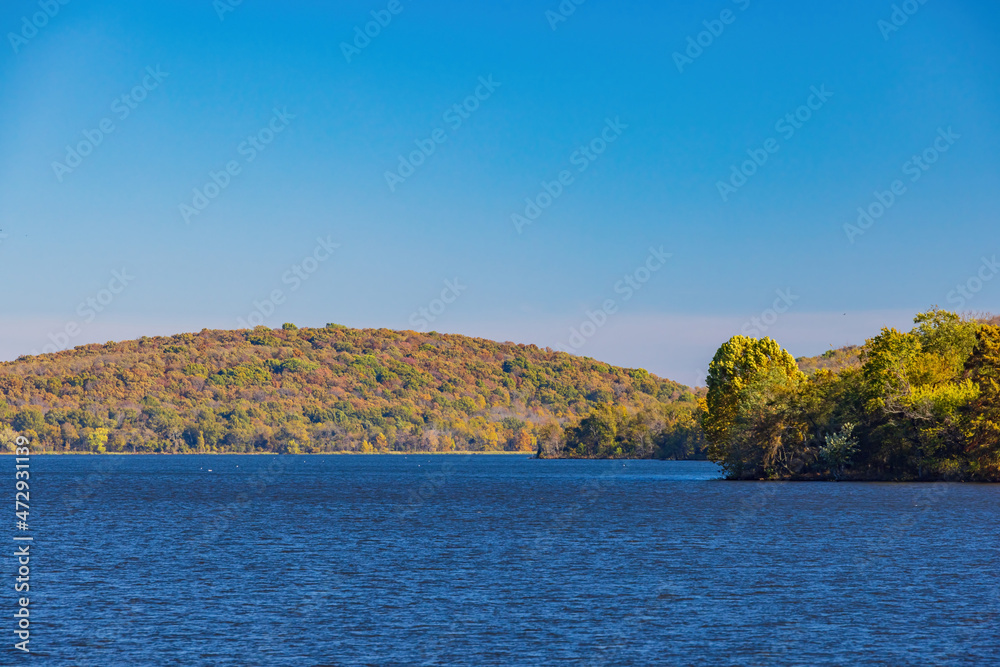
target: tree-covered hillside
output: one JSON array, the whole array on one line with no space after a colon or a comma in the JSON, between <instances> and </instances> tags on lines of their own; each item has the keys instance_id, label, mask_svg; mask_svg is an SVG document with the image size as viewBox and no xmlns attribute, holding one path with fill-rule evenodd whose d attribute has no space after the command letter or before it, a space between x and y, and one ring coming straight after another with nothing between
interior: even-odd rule
<instances>
[{"instance_id":1,"label":"tree-covered hillside","mask_svg":"<svg viewBox=\"0 0 1000 667\"><path fill-rule=\"evenodd\" d=\"M834 372L839 372L851 367L860 365L861 346L852 345L830 350L818 356L812 357L799 357L795 359L800 370L808 376L822 370Z\"/></svg>"},{"instance_id":2,"label":"tree-covered hillside","mask_svg":"<svg viewBox=\"0 0 1000 667\"><path fill-rule=\"evenodd\" d=\"M673 424L692 424L697 399L690 389L638 369L626 369L533 346L443 334L351 329L332 324L322 329L299 329L287 324L280 330L209 331L80 347L60 353L28 357L0 364L0 444L11 443L16 434L28 436L37 447L52 451L131 452L520 451L573 456L695 456L699 436L674 438ZM642 423L647 429L637 441L603 448L565 439L583 418L614 409L618 422Z\"/></svg>"}]
</instances>

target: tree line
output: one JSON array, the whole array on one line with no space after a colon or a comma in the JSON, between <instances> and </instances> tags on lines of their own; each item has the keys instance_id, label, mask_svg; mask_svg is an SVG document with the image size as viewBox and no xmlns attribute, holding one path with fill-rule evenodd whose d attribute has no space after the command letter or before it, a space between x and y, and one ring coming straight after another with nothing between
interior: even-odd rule
<instances>
[{"instance_id":1,"label":"tree line","mask_svg":"<svg viewBox=\"0 0 1000 667\"><path fill-rule=\"evenodd\" d=\"M967 317L935 308L917 315L909 333L887 327L860 347L831 352L804 373L791 355L770 338L733 337L720 347L710 364L702 422L710 459L720 464L729 479L971 480L1000 482L1000 328L997 319Z\"/></svg>"}]
</instances>

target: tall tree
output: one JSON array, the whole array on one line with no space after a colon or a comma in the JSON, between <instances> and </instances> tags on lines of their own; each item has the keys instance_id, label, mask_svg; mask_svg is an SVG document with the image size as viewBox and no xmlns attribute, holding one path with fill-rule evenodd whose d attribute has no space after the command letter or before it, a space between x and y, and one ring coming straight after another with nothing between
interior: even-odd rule
<instances>
[{"instance_id":1,"label":"tall tree","mask_svg":"<svg viewBox=\"0 0 1000 667\"><path fill-rule=\"evenodd\" d=\"M758 339L736 335L720 347L710 365L707 380L708 392L705 401L706 413L703 420L705 435L709 445L709 458L722 466L727 476L735 478L758 478L776 473L775 466L783 463L782 430L775 419L782 411L780 404L805 378L791 355L770 338Z\"/></svg>"},{"instance_id":2,"label":"tall tree","mask_svg":"<svg viewBox=\"0 0 1000 667\"><path fill-rule=\"evenodd\" d=\"M979 395L968 407L968 419L969 423L967 453L974 467L973 475L978 478L996 478L1000 473L1000 327L985 325L978 333L975 347L965 366L968 377L979 388Z\"/></svg>"}]
</instances>

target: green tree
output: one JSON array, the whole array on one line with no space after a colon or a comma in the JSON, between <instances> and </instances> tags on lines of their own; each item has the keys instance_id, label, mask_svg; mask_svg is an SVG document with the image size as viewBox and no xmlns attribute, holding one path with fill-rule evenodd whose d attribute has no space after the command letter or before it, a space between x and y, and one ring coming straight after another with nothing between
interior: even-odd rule
<instances>
[{"instance_id":1,"label":"green tree","mask_svg":"<svg viewBox=\"0 0 1000 667\"><path fill-rule=\"evenodd\" d=\"M1000 327L986 325L979 330L973 351L965 366L967 377L978 386L979 393L976 399L970 402L966 410L968 442L966 452L974 465L973 475L978 478L993 479L1000 477Z\"/></svg>"},{"instance_id":2,"label":"green tree","mask_svg":"<svg viewBox=\"0 0 1000 667\"><path fill-rule=\"evenodd\" d=\"M770 338L758 339L737 335L721 346L709 366L703 424L710 459L720 464L728 478L756 478L773 474L775 467L784 463L780 423L774 419L783 412L779 405L805 378L791 355Z\"/></svg>"},{"instance_id":3,"label":"green tree","mask_svg":"<svg viewBox=\"0 0 1000 667\"><path fill-rule=\"evenodd\" d=\"M31 406L18 411L13 418L11 425L17 431L21 432L32 431L39 432L44 430L45 426L45 421L41 410L37 407Z\"/></svg>"},{"instance_id":4,"label":"green tree","mask_svg":"<svg viewBox=\"0 0 1000 667\"><path fill-rule=\"evenodd\" d=\"M977 341L977 334L982 325L978 322L965 319L958 315L935 307L927 312L918 314L914 319L916 326L911 333L920 341L922 352L934 356L939 363L930 365L940 368L938 377L927 378L924 382L943 381L950 381L962 374L965 362L969 357Z\"/></svg>"},{"instance_id":5,"label":"green tree","mask_svg":"<svg viewBox=\"0 0 1000 667\"><path fill-rule=\"evenodd\" d=\"M614 454L619 419L611 406L604 405L596 408L576 426L567 429L565 449L575 456L588 457L605 457Z\"/></svg>"},{"instance_id":6,"label":"green tree","mask_svg":"<svg viewBox=\"0 0 1000 667\"><path fill-rule=\"evenodd\" d=\"M93 453L102 454L106 453L106 447L109 435L109 430L103 427L95 429L87 435L87 449Z\"/></svg>"},{"instance_id":7,"label":"green tree","mask_svg":"<svg viewBox=\"0 0 1000 667\"><path fill-rule=\"evenodd\" d=\"M655 429L654 442L657 449L657 457L663 459L680 460L697 459L702 460L706 458L704 434L701 427L702 413L698 407L680 408L667 407L663 411L663 425Z\"/></svg>"},{"instance_id":8,"label":"green tree","mask_svg":"<svg viewBox=\"0 0 1000 667\"><path fill-rule=\"evenodd\" d=\"M963 447L962 414L968 404L978 396L979 390L975 383L959 375L965 360L962 356L968 347L968 328L955 315L936 311L916 316L917 327L910 334L887 328L867 342L862 352L865 408L869 439L878 444L868 453L872 463L885 473L900 477L923 477L927 473L937 473L943 464L950 469Z\"/></svg>"},{"instance_id":9,"label":"green tree","mask_svg":"<svg viewBox=\"0 0 1000 667\"><path fill-rule=\"evenodd\" d=\"M825 445L820 448L820 456L823 461L833 472L836 478L843 476L845 467L851 464L858 448L858 442L853 436L855 425L848 422L838 432L829 434L825 438Z\"/></svg>"}]
</instances>

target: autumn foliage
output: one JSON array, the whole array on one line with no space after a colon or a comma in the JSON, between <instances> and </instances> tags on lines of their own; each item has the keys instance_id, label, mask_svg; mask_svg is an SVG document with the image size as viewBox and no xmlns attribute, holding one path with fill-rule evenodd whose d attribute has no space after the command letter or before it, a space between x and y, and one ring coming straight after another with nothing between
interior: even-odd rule
<instances>
[{"instance_id":1,"label":"autumn foliage","mask_svg":"<svg viewBox=\"0 0 1000 667\"><path fill-rule=\"evenodd\" d=\"M566 431L594 412L616 409L623 420L655 427L694 420L677 416L695 405L688 388L637 369L627 369L532 346L443 334L351 329L330 325L321 329L298 328L211 331L79 347L72 350L0 364L0 445L22 433L47 451L134 452L231 452L538 451L540 443L549 455L614 455L616 450L586 452L566 442ZM658 444L630 453L649 456L662 453ZM660 443L667 443L669 434L660 434Z\"/></svg>"}]
</instances>

